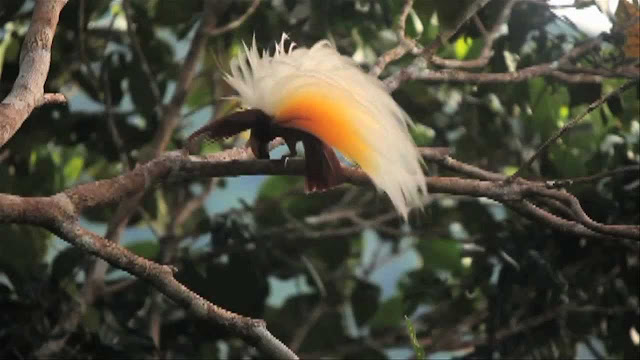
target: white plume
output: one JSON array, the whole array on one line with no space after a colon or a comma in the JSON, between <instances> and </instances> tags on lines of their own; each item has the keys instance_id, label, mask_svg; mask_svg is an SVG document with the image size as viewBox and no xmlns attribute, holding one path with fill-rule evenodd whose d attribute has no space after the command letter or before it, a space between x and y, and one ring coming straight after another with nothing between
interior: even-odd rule
<instances>
[{"instance_id":1,"label":"white plume","mask_svg":"<svg viewBox=\"0 0 640 360\"><path fill-rule=\"evenodd\" d=\"M320 125L309 127L295 124L291 126L311 133L358 163L376 185L387 193L400 214L406 218L409 207L421 205L423 196L427 192L425 178L421 167L422 159L408 131L408 125L413 126L412 121L387 92L380 80L363 72L351 58L340 55L327 40L320 41L310 48L296 48L293 43L285 49L287 35L283 35L280 44L276 43L274 55L269 55L265 50L260 55L254 39L251 48L244 46L245 52L231 62L231 73L224 78L238 93L239 98L246 107L259 109L274 117L275 122L283 126L289 126L288 120L283 118L283 112L291 107L291 99L309 96L315 104L322 103L340 112L332 118L312 118L301 109L294 113L314 122L327 122L329 129L319 129ZM331 109L320 108L315 114L334 114ZM346 138L340 132L350 132Z\"/></svg>"}]
</instances>

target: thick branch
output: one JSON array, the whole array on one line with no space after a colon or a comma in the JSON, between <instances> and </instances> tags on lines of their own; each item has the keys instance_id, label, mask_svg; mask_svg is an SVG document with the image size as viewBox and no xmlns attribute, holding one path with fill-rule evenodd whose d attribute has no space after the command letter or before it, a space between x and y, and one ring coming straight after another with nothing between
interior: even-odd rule
<instances>
[{"instance_id":1,"label":"thick branch","mask_svg":"<svg viewBox=\"0 0 640 360\"><path fill-rule=\"evenodd\" d=\"M204 13L195 35L191 43L178 78L174 93L168 105L156 104L155 112L160 118L160 124L150 145L141 154L139 161L143 163L161 154L169 143L172 135L180 119L180 111L193 81L199 59L207 40L206 31L215 24L214 7L214 1L206 1ZM144 193L140 192L133 192L121 202L109 222L105 238L117 244L131 215L136 211ZM104 277L108 269L108 264L98 258L88 269L85 284L82 291L84 303L91 304L104 291ZM68 333L68 329L74 329L77 325L79 318L76 313L83 309L79 308L70 316L62 316L61 327ZM130 3L124 2L129 28L128 28L134 50L139 52L139 48L130 17ZM55 342L58 348L64 345L64 333L43 345L43 349L47 347L51 348L55 351L54 347L48 346L49 342ZM143 55L139 53L142 57L143 67L153 90L155 85ZM160 94L152 90L155 101L161 101Z\"/></svg>"},{"instance_id":2,"label":"thick branch","mask_svg":"<svg viewBox=\"0 0 640 360\"><path fill-rule=\"evenodd\" d=\"M25 36L20 55L20 71L11 91L0 105L0 147L4 145L17 131L35 107L51 100L60 100L55 97L44 97L44 86L49 70L51 54L51 47L60 12L68 0L38 0L35 5L33 12L31 24Z\"/></svg>"},{"instance_id":3,"label":"thick branch","mask_svg":"<svg viewBox=\"0 0 640 360\"><path fill-rule=\"evenodd\" d=\"M88 208L119 201L134 194L138 194L159 183L184 181L200 177L216 177L246 175L302 175L304 171L304 160L290 159L286 162L278 160L247 160L254 157L248 149L236 148L205 156L190 156L178 151L168 153L116 178L76 186L56 195L32 198L0 194L0 222L30 224L44 227L71 243L152 284L161 292L201 317L225 326L269 355L276 357L295 357L288 349L269 334L262 322L231 313L208 302L186 288L173 278L173 269L136 256L117 244L90 232L80 226L77 220L82 211ZM505 176L485 171L452 159L440 149L420 149L427 159L433 160L450 168L486 180L468 179L449 177L428 177L428 185L431 193L443 193L490 198L503 203L520 213L558 230L579 236L600 239L640 239L640 226L599 224L586 216L575 197L565 192L547 188L544 183L536 183L520 179L510 182L503 181ZM564 204L575 217L576 221L564 219L532 204L526 199L544 197ZM351 168L344 168L344 181L360 185L371 185L370 179L361 171Z\"/></svg>"},{"instance_id":4,"label":"thick branch","mask_svg":"<svg viewBox=\"0 0 640 360\"><path fill-rule=\"evenodd\" d=\"M430 154L429 149L422 149L422 154L429 154L426 158L430 158L463 173L469 173L486 180L466 179L451 177L429 177L427 181L430 192L491 198L517 210L525 211L544 222L545 218L540 211L547 215L548 223L576 235L598 238L622 238L640 241L640 225L606 225L595 222L586 215L573 195L560 190L548 189L544 182L533 182L522 179L515 181L504 181L504 176L485 171L452 159L438 150ZM304 160L291 159L286 162L275 160L263 160L241 161L253 158L249 150L238 148L205 156L187 156L180 152L170 152L128 173L115 178L76 186L64 192L74 209L74 213L79 213L88 208L116 202L142 192L158 183L186 181L194 178L248 175L302 175L304 171ZM552 200L558 203L572 215L570 219L564 219L539 208L532 209L525 199L537 200L540 198ZM371 184L369 178L360 170L344 167L344 182L362 185ZM2 206L0 212L0 220L7 222L22 222L17 220L24 216L22 211L16 212L16 206ZM26 200L34 201L31 197Z\"/></svg>"},{"instance_id":5,"label":"thick branch","mask_svg":"<svg viewBox=\"0 0 640 360\"><path fill-rule=\"evenodd\" d=\"M206 1L204 14L190 46L180 72L173 95L167 106L163 109L164 115L161 119L159 128L153 137L151 148L151 158L155 157L161 154L166 148L180 119L180 111L195 77L197 66L200 56L204 50L208 37L207 33L215 24L216 18L213 12L213 1Z\"/></svg>"},{"instance_id":6,"label":"thick branch","mask_svg":"<svg viewBox=\"0 0 640 360\"><path fill-rule=\"evenodd\" d=\"M187 288L173 277L173 273L177 270L169 266L161 265L138 256L118 245L83 228L77 221L78 214L69 198L62 194L46 198L32 198L20 199L14 196L0 195L0 203L12 205L19 211L8 210L10 215L13 211L13 216L1 216L7 214L0 214L0 218L14 222L41 225L71 244L99 257L116 267L120 268L149 283L165 295L187 309L200 318L223 326L237 336L241 337L270 357L288 359L297 359L296 355L269 333L264 322L239 315L218 307Z\"/></svg>"}]
</instances>

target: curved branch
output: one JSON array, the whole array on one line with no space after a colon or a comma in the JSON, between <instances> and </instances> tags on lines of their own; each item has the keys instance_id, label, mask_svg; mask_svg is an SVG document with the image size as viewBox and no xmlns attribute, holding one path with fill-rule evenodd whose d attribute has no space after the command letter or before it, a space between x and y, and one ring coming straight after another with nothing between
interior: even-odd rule
<instances>
[{"instance_id":1,"label":"curved branch","mask_svg":"<svg viewBox=\"0 0 640 360\"><path fill-rule=\"evenodd\" d=\"M160 126L154 134L151 144L141 152L139 161L143 163L161 154L170 142L171 137L181 118L180 111L193 82L200 57L206 44L207 38L206 32L215 25L214 1L205 1L205 10L195 35L191 43L176 83L175 90L167 105L157 104L154 111L160 116ZM144 193L133 193L121 202L109 222L105 236L110 241L118 243L121 235L130 217L136 211ZM89 268L82 291L84 304L90 304L104 292L104 277L108 269L108 264L98 258ZM49 353L55 352L59 348L64 345L65 336L76 327L80 319L78 313L83 312L82 308L73 308L68 316L61 316L62 321L55 327L64 333L46 342L41 348L45 354L45 349L49 347ZM132 47L136 47L136 35L132 32ZM129 3L125 2L126 11L130 11ZM150 86L153 88L153 81ZM50 342L55 346L50 346Z\"/></svg>"},{"instance_id":2,"label":"curved branch","mask_svg":"<svg viewBox=\"0 0 640 360\"><path fill-rule=\"evenodd\" d=\"M565 73L559 70L559 67L569 64L572 60L576 59L600 45L602 41L601 37L597 37L577 46L566 54L554 61L542 64L534 65L513 72L499 73L477 73L452 69L434 70L427 68L427 62L422 58L416 58L411 65L386 78L384 82L388 91L392 92L406 81L415 80L446 82L496 83L514 82L523 81L536 76L549 76L557 78L563 81L579 83L583 82L594 83L601 83L604 76L585 73Z\"/></svg>"},{"instance_id":3,"label":"curved branch","mask_svg":"<svg viewBox=\"0 0 640 360\"><path fill-rule=\"evenodd\" d=\"M12 195L0 194L0 222L10 222L42 226L63 239L89 253L97 256L114 266L124 270L149 283L165 295L190 311L200 318L223 326L249 343L255 346L265 354L274 358L297 359L296 355L267 331L265 321L253 319L236 314L216 306L184 286L174 278L175 268L165 265L161 265L136 255L119 245L83 228L78 222L80 206L76 206L77 198L73 198L63 192L50 197L24 198Z\"/></svg>"},{"instance_id":4,"label":"curved branch","mask_svg":"<svg viewBox=\"0 0 640 360\"><path fill-rule=\"evenodd\" d=\"M68 0L38 0L35 5L31 23L25 37L20 54L20 68L18 76L11 91L0 104L0 147L4 145L15 133L30 114L35 107L52 100L57 101L58 97L44 96L44 86L49 70L51 55L51 47L60 12Z\"/></svg>"},{"instance_id":5,"label":"curved branch","mask_svg":"<svg viewBox=\"0 0 640 360\"><path fill-rule=\"evenodd\" d=\"M601 75L579 74L570 74L555 70L554 63L549 63L531 66L514 72L498 73L479 73L448 69L442 70L431 70L424 67L418 61L388 77L383 81L388 91L392 92L398 88L402 83L413 80L418 80L436 82L465 83L501 83L518 82L527 80L537 76L553 77L569 83L601 83L604 79Z\"/></svg>"},{"instance_id":6,"label":"curved branch","mask_svg":"<svg viewBox=\"0 0 640 360\"><path fill-rule=\"evenodd\" d=\"M406 36L406 20L413 6L413 0L405 0L405 3L398 21L396 35L399 41L398 45L379 56L374 66L370 69L369 73L377 78L387 65L387 64L400 58L413 48L417 48L418 45L411 39Z\"/></svg>"},{"instance_id":7,"label":"curved branch","mask_svg":"<svg viewBox=\"0 0 640 360\"><path fill-rule=\"evenodd\" d=\"M253 0L253 2L243 15L227 24L223 26L214 28L207 31L207 35L212 36L217 36L235 29L243 24L248 18L250 16L254 13L260 4L261 0Z\"/></svg>"},{"instance_id":8,"label":"curved branch","mask_svg":"<svg viewBox=\"0 0 640 360\"><path fill-rule=\"evenodd\" d=\"M80 214L83 210L100 205L117 202L136 194L141 193L159 183L186 181L193 178L250 175L302 175L304 171L304 161L299 159L289 159L286 163L279 160L249 160L254 157L248 149L236 148L205 156L188 156L178 151L170 152L126 174L111 179L98 181L73 187L55 196L63 196L68 199L74 214ZM566 192L554 189L548 189L545 183L518 179L514 181L505 181L506 176L485 171L467 164L463 164L445 155L439 149L429 154L429 149L423 148L421 153L429 155L424 158L431 159L464 173L473 174L486 180L466 179L451 177L428 177L427 182L430 192L491 198L517 210L525 209L527 199L543 198L559 202L561 207L573 215L573 219L563 219L550 213L556 223L561 220L565 230L579 236L618 238L640 240L640 225L607 225L598 223L589 218L582 209L577 198ZM40 217L21 210L14 205L0 207L0 222L24 222L25 215ZM359 185L371 185L370 180L363 171L353 168L343 167L344 176L343 181ZM29 202L38 201L43 198L18 198ZM1 196L0 205L7 199L5 194ZM544 220L544 217L537 216L538 220ZM31 219L27 223L35 223Z\"/></svg>"},{"instance_id":9,"label":"curved branch","mask_svg":"<svg viewBox=\"0 0 640 360\"><path fill-rule=\"evenodd\" d=\"M593 237L596 233L601 235L595 237L601 238L605 235L620 236L630 239L640 239L640 227L628 225L606 225L595 222L585 213L576 197L560 189L551 190L548 182L536 182L520 178L516 178L515 182L525 187L521 190L524 197L537 200L547 206L558 210L575 221L566 220L551 213L545 211L531 203L526 201L519 202L506 199L506 205L523 214L532 216L551 225L556 229L573 233L577 235ZM442 151L432 151L422 148L421 153L424 159L433 161L453 171L479 179L506 185L515 180L505 175L489 171L455 160ZM587 177L584 179L600 178L606 175L615 175L618 171L612 171L606 174L597 174L591 177ZM576 227L575 224L581 224L583 227ZM500 202L502 200L493 198ZM584 231L589 229L593 231Z\"/></svg>"},{"instance_id":10,"label":"curved branch","mask_svg":"<svg viewBox=\"0 0 640 360\"><path fill-rule=\"evenodd\" d=\"M509 0L504 6L490 31L486 31L483 25L475 14L474 19L478 28L483 35L484 41L484 46L477 58L470 60L444 59L437 56L433 56L430 61L438 66L442 66L450 68L478 68L487 65L493 54L493 43L502 35L501 28L507 23L513 8L517 0Z\"/></svg>"},{"instance_id":11,"label":"curved branch","mask_svg":"<svg viewBox=\"0 0 640 360\"><path fill-rule=\"evenodd\" d=\"M133 254L120 246L81 227L77 220L84 209L116 202L135 194L139 194L159 183L178 182L200 177L214 177L248 175L302 175L304 171L304 161L299 159L279 160L248 160L254 157L249 149L236 148L205 156L190 156L181 151L169 152L118 177L75 186L61 193L48 197L22 197L0 193L0 222L30 224L44 227L67 241L148 282L170 298L194 312L198 316L229 328L234 333L273 357L295 358L294 354L267 331L263 322L238 315L217 307L189 290L173 278L174 269L150 261ZM635 241L624 243L637 250L640 238L640 225L604 225L591 220L582 210L578 201L574 196L560 190L548 189L544 183L524 180L504 181L504 175L492 173L452 159L441 149L431 150L424 148L420 151L425 157L464 173L471 174L484 180L449 177L429 177L427 181L430 192L490 198L503 203L517 212L534 219L555 229L582 237L601 239L629 239ZM576 221L564 219L532 204L526 199L542 197L561 203L576 217ZM371 185L369 178L361 170L345 167L343 181L359 185Z\"/></svg>"},{"instance_id":12,"label":"curved branch","mask_svg":"<svg viewBox=\"0 0 640 360\"><path fill-rule=\"evenodd\" d=\"M452 26L442 30L434 41L422 51L423 58L430 62L433 56L442 45L447 43L452 36L461 28L463 24L473 16L489 2L489 0L475 0L475 1L465 6L462 10Z\"/></svg>"},{"instance_id":13,"label":"curved branch","mask_svg":"<svg viewBox=\"0 0 640 360\"><path fill-rule=\"evenodd\" d=\"M548 188L560 188L576 184L593 182L601 179L614 176L619 174L631 172L636 172L640 176L640 165L627 165L629 166L624 166L614 169L601 172L600 173L588 176L572 178L565 179L551 180L546 181L545 184Z\"/></svg>"}]
</instances>

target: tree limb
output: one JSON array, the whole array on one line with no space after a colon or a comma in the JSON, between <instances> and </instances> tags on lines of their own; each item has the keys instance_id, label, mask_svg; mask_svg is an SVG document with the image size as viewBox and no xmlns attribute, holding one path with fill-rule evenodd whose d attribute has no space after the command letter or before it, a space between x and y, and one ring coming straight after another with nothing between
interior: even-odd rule
<instances>
[{"instance_id":1,"label":"tree limb","mask_svg":"<svg viewBox=\"0 0 640 360\"><path fill-rule=\"evenodd\" d=\"M118 202L161 183L173 183L197 178L248 175L302 175L304 171L304 160L290 159L286 162L278 160L247 160L254 158L249 150L235 148L206 156L187 156L180 152L169 152L130 172L114 178L75 186L55 196L63 195L69 199L75 213L80 213L88 208ZM605 237L613 238L618 237L634 240L640 240L640 225L606 225L595 222L586 215L573 195L563 191L548 188L544 182L534 182L522 179L514 181L504 181L506 176L485 171L442 155L442 151L436 151L425 158L435 160L454 169L478 175L489 180L466 179L451 177L429 177L427 180L430 192L491 198L512 207L520 203L525 204L518 209L529 209L528 212L538 214L524 200L542 197L558 201L570 209L575 219L567 220L571 226L565 229L577 235L600 238ZM344 166L344 181L358 185L370 185L370 179L360 170ZM23 222L24 213L14 206L4 206L0 212L0 219L4 222ZM29 203L41 198L21 198ZM429 148L421 148L421 154L429 154Z\"/></svg>"},{"instance_id":2,"label":"tree limb","mask_svg":"<svg viewBox=\"0 0 640 360\"><path fill-rule=\"evenodd\" d=\"M261 0L253 0L253 1L249 8L245 12L245 13L238 18L234 20L223 26L218 27L207 30L207 35L212 36L217 36L222 34L233 30L240 26L254 13L260 4Z\"/></svg>"},{"instance_id":3,"label":"tree limb","mask_svg":"<svg viewBox=\"0 0 640 360\"><path fill-rule=\"evenodd\" d=\"M25 37L20 54L20 68L18 76L11 91L0 104L0 148L13 136L35 107L47 102L59 100L60 97L44 96L44 85L49 71L51 55L51 47L60 12L68 0L38 0L34 8L31 23Z\"/></svg>"}]
</instances>

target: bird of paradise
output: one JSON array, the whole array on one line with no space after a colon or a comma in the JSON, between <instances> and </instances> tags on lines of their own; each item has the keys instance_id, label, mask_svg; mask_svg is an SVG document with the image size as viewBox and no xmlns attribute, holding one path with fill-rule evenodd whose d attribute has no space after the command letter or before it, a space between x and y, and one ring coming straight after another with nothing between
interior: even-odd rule
<instances>
[{"instance_id":1,"label":"bird of paradise","mask_svg":"<svg viewBox=\"0 0 640 360\"><path fill-rule=\"evenodd\" d=\"M308 48L297 48L293 43L285 49L286 34L276 46L273 56L264 51L260 55L254 38L251 48L244 46L244 52L230 63L231 72L225 75L226 82L238 92L237 97L247 110L235 112L204 126L189 137L188 145L203 134L212 139L227 137L252 129L248 144L257 158L269 160L268 143L276 137L283 137L292 155L296 156L296 144L302 140L305 152L305 188L308 192L326 190L342 182L342 166L333 149L337 149L347 157L356 162L378 188L386 192L400 215L406 219L410 208L421 204L422 198L427 192L421 157L408 131L408 126L413 126L412 121L386 91L380 80L363 72L352 59L342 55L325 39Z\"/></svg>"}]
</instances>

